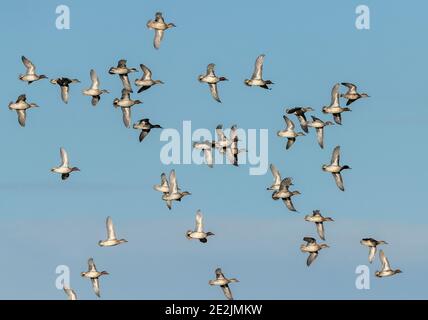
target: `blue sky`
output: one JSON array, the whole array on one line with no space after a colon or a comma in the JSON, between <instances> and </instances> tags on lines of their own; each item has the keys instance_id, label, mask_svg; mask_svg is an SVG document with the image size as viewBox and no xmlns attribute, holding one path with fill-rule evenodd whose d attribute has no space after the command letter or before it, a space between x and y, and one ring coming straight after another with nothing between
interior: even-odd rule
<instances>
[{"instance_id":1,"label":"blue sky","mask_svg":"<svg viewBox=\"0 0 428 320\"><path fill-rule=\"evenodd\" d=\"M422 253L427 248L425 210L427 172L423 169L427 159L424 120L428 115L424 93L426 79L424 71L428 47L419 34L426 29L428 4L420 2L410 4L373 1L264 1L220 0L214 5L201 1L122 1L121 5L100 1L63 1L3 3L0 13L3 67L0 78L0 115L2 156L0 170L0 222L2 263L0 275L0 299L65 299L64 293L55 288L55 266L65 264L71 268L71 284L80 299L95 299L89 280L79 277L91 255L99 268L111 273L100 280L103 299L223 299L220 289L208 286L216 267L222 267L226 275L241 280L231 288L237 299L427 299L425 282L419 276L428 260ZM248 167L180 165L165 166L160 162L159 153L165 142L159 141L160 131L155 131L140 145L137 131L123 127L120 111L112 106L113 98L120 97L121 81L107 72L121 58L128 59L128 66L137 67L142 62L151 68L155 78L166 83L134 96L145 102L133 108L133 121L146 117L166 128L181 128L183 120L191 120L193 128L214 128L220 123L229 126L236 123L240 128L269 129L269 162L275 164L284 176L292 176L296 187L302 194L293 200L300 213L291 213L264 189L271 183L272 175L249 176ZM331 87L341 81L353 82L372 97L353 103L351 112L343 115L343 126L327 127L324 151L318 147L314 132L300 138L290 150L285 151L285 141L275 136L284 125L282 117L285 106L311 105L322 119L321 107L329 103ZM373 275L379 265L378 258L371 267L371 290L357 290L354 286L356 265L367 264L368 249L359 244L360 239L369 236L388 241L384 249L393 266L405 272L392 278L376 279ZM302 219L316 208L336 221L326 224L326 239L331 248L323 250L310 269L305 266L306 256L298 250L304 236L316 236L315 226ZM71 97L68 106L61 102L58 88L44 79L29 86L16 78L25 70L19 58L24 54L36 64L38 72L52 77L65 76L81 79L82 83L71 87ZM175 168L182 189L191 191L192 195L168 210L151 186L159 181L159 174ZM335 145L341 145L342 163L353 167L344 174L346 192L340 192L329 175L321 171L322 164L327 163ZM212 99L206 86L198 83L197 78L211 61L216 63L216 73L230 79L219 86L222 105ZM167 31L160 50L152 48L153 33L144 26L156 11L163 11L166 22L174 22L178 27ZM242 81L251 75L255 58L265 52L264 76L275 83L271 91L246 87ZM216 234L205 246L185 239L185 231L193 227L197 208L204 213L206 228ZM90 68L97 69L103 88L110 90L95 109L80 91L90 85ZM8 110L7 104L25 92L29 101L40 105L39 109L28 111L27 127L19 128L15 112ZM48 170L58 164L60 146L67 148L71 163L82 169L65 182ZM130 242L114 248L99 248L97 242L105 237L104 220L111 215L119 235ZM368 4L371 14L371 29L363 31L355 29L355 8L360 4ZM61 4L69 5L71 13L71 30L55 29L55 8Z\"/></svg>"}]
</instances>

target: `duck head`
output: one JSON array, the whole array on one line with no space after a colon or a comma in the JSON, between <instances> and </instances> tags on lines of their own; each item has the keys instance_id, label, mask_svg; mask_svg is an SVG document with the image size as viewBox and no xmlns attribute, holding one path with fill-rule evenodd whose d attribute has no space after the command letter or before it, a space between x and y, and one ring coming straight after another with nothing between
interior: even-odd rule
<instances>
[{"instance_id":1,"label":"duck head","mask_svg":"<svg viewBox=\"0 0 428 320\"><path fill-rule=\"evenodd\" d=\"M144 103L140 100L134 100L134 104L141 104Z\"/></svg>"},{"instance_id":2,"label":"duck head","mask_svg":"<svg viewBox=\"0 0 428 320\"><path fill-rule=\"evenodd\" d=\"M207 232L206 235L207 236L214 236L215 234L211 232Z\"/></svg>"},{"instance_id":3,"label":"duck head","mask_svg":"<svg viewBox=\"0 0 428 320\"><path fill-rule=\"evenodd\" d=\"M328 166L329 165L325 165L325 163L322 167L322 170L325 171L326 171L326 170Z\"/></svg>"},{"instance_id":4,"label":"duck head","mask_svg":"<svg viewBox=\"0 0 428 320\"><path fill-rule=\"evenodd\" d=\"M167 25L167 29L168 28L176 27L177 26L173 23L168 23Z\"/></svg>"},{"instance_id":5,"label":"duck head","mask_svg":"<svg viewBox=\"0 0 428 320\"><path fill-rule=\"evenodd\" d=\"M250 80L249 79L245 79L244 82L245 85L250 86L252 86L250 84Z\"/></svg>"},{"instance_id":6,"label":"duck head","mask_svg":"<svg viewBox=\"0 0 428 320\"><path fill-rule=\"evenodd\" d=\"M45 75L41 75L40 74L39 79L47 79L49 78Z\"/></svg>"},{"instance_id":7,"label":"duck head","mask_svg":"<svg viewBox=\"0 0 428 320\"><path fill-rule=\"evenodd\" d=\"M190 234L191 236L192 232L193 231L189 230L186 232L186 238L190 240L191 239Z\"/></svg>"},{"instance_id":8,"label":"duck head","mask_svg":"<svg viewBox=\"0 0 428 320\"><path fill-rule=\"evenodd\" d=\"M117 107L120 100L117 98L116 97L113 101L113 105L116 107Z\"/></svg>"},{"instance_id":9,"label":"duck head","mask_svg":"<svg viewBox=\"0 0 428 320\"><path fill-rule=\"evenodd\" d=\"M72 167L71 170L71 172L76 171L82 171L80 169L76 167Z\"/></svg>"}]
</instances>

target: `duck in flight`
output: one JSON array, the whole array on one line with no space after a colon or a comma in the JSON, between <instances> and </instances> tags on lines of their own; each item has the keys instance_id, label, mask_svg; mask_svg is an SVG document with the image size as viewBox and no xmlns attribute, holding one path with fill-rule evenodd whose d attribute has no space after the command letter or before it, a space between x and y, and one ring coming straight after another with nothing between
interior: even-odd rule
<instances>
[{"instance_id":1,"label":"duck in flight","mask_svg":"<svg viewBox=\"0 0 428 320\"><path fill-rule=\"evenodd\" d=\"M395 269L395 270L390 267L390 264L388 260L383 251L384 250L380 250L379 253L379 257L381 261L381 270L375 272L376 277L387 277L392 276L399 273L401 273L403 272L399 269Z\"/></svg>"},{"instance_id":2,"label":"duck in flight","mask_svg":"<svg viewBox=\"0 0 428 320\"><path fill-rule=\"evenodd\" d=\"M244 83L248 86L258 86L265 89L271 90L272 89L267 86L274 83L270 80L264 80L262 75L263 71L263 64L265 55L263 54L262 54L257 57L254 68L254 71L252 75L251 79L245 79Z\"/></svg>"},{"instance_id":3,"label":"duck in flight","mask_svg":"<svg viewBox=\"0 0 428 320\"><path fill-rule=\"evenodd\" d=\"M192 239L196 239L203 243L207 243L207 238L208 236L212 236L215 234L211 232L206 232L204 231L203 218L202 214L200 210L198 210L196 214L196 226L194 231L190 230L187 231L186 234L187 239L191 240Z\"/></svg>"},{"instance_id":4,"label":"duck in flight","mask_svg":"<svg viewBox=\"0 0 428 320\"><path fill-rule=\"evenodd\" d=\"M8 106L10 110L14 110L17 112L18 118L18 123L19 123L21 127L25 127L26 119L26 110L31 108L38 107L40 107L35 103L28 103L26 100L26 94L22 94L17 98L16 102L10 102Z\"/></svg>"},{"instance_id":5,"label":"duck in flight","mask_svg":"<svg viewBox=\"0 0 428 320\"><path fill-rule=\"evenodd\" d=\"M139 120L137 123L136 122L133 126L134 129L141 130L139 137L139 141L142 142L146 136L150 133L151 129L156 128L162 128L160 125L156 124L155 125L151 124L149 119L147 118Z\"/></svg>"},{"instance_id":6,"label":"duck in flight","mask_svg":"<svg viewBox=\"0 0 428 320\"><path fill-rule=\"evenodd\" d=\"M284 114L283 119L284 119L286 124L286 128L277 132L277 136L287 138L286 150L287 150L295 143L296 139L296 137L300 136L304 136L305 134L301 132L297 132L294 130L295 126L293 122L286 116Z\"/></svg>"},{"instance_id":7,"label":"duck in flight","mask_svg":"<svg viewBox=\"0 0 428 320\"><path fill-rule=\"evenodd\" d=\"M291 198L296 195L300 195L300 191L291 191L290 192L289 187L293 185L292 180L290 177L286 177L288 178L283 179L280 184L279 189L272 194L272 199L275 200L282 199L287 208L291 211L297 212L297 211L294 206Z\"/></svg>"},{"instance_id":8,"label":"duck in flight","mask_svg":"<svg viewBox=\"0 0 428 320\"><path fill-rule=\"evenodd\" d=\"M227 81L228 79L224 77L218 77L216 76L214 71L215 65L214 63L210 63L207 67L207 70L205 75L199 75L198 80L203 83L207 83L209 86L212 97L218 102L221 103L218 92L217 83L223 81Z\"/></svg>"},{"instance_id":9,"label":"duck in flight","mask_svg":"<svg viewBox=\"0 0 428 320\"><path fill-rule=\"evenodd\" d=\"M20 74L19 77L20 80L26 82L30 84L35 81L36 81L49 78L45 75L37 75L36 72L36 68L34 64L28 59L24 56L22 56L21 59L23 63L26 68L26 73L24 74Z\"/></svg>"},{"instance_id":10,"label":"duck in flight","mask_svg":"<svg viewBox=\"0 0 428 320\"><path fill-rule=\"evenodd\" d=\"M130 97L130 91L125 88L122 89L122 94L120 99L116 98L114 99L113 104L115 108L119 107L122 109L123 117L123 122L126 128L130 128L131 118L131 107L137 104L141 104L143 102L139 100L132 100Z\"/></svg>"},{"instance_id":11,"label":"duck in flight","mask_svg":"<svg viewBox=\"0 0 428 320\"><path fill-rule=\"evenodd\" d=\"M118 74L122 82L124 88L130 92L133 92L129 79L128 74L134 72L135 72L139 71L135 68L129 68L126 66L127 60L123 59L122 59L118 61L117 67L112 67L108 70L110 74Z\"/></svg>"},{"instance_id":12,"label":"duck in flight","mask_svg":"<svg viewBox=\"0 0 428 320\"><path fill-rule=\"evenodd\" d=\"M92 97L92 101L91 102L93 106L96 106L100 99L102 94L105 93L109 94L109 91L102 89L100 89L100 82L95 70L91 68L90 73L90 75L92 83L90 88L83 90L83 94L87 96L91 96Z\"/></svg>"},{"instance_id":13,"label":"duck in flight","mask_svg":"<svg viewBox=\"0 0 428 320\"><path fill-rule=\"evenodd\" d=\"M340 146L336 146L333 151L332 155L331 162L328 166L326 164L322 166L322 170L326 172L330 172L333 176L335 180L337 186L341 191L345 191L343 181L343 179L341 175L341 171L345 169L352 169L347 165L341 166L339 162L340 162Z\"/></svg>"},{"instance_id":14,"label":"duck in flight","mask_svg":"<svg viewBox=\"0 0 428 320\"><path fill-rule=\"evenodd\" d=\"M314 116L310 116L312 117L312 121L307 122L307 126L314 128L315 128L317 137L317 140L319 145L323 150L324 146L324 127L331 125L334 125L334 123L330 121L327 121L325 122Z\"/></svg>"},{"instance_id":15,"label":"duck in flight","mask_svg":"<svg viewBox=\"0 0 428 320\"><path fill-rule=\"evenodd\" d=\"M60 77L62 78L52 79L49 81L53 84L56 84L60 86L61 94L62 101L67 104L69 99L69 85L72 84L76 83L80 83L81 82L77 79L71 79L64 77Z\"/></svg>"},{"instance_id":16,"label":"duck in flight","mask_svg":"<svg viewBox=\"0 0 428 320\"><path fill-rule=\"evenodd\" d=\"M163 38L165 30L172 28L177 26L173 23L165 23L164 19L161 12L157 12L155 15L155 19L153 20L149 20L147 23L147 28L151 29L155 31L154 41L153 44L155 49L159 49L160 47L161 42Z\"/></svg>"},{"instance_id":17,"label":"duck in flight","mask_svg":"<svg viewBox=\"0 0 428 320\"><path fill-rule=\"evenodd\" d=\"M319 236L322 240L325 240L325 235L323 222L330 221L334 221L332 218L328 217L323 217L320 212L319 210L314 210L312 215L306 215L304 218L304 220L308 222L312 222L316 224L317 232Z\"/></svg>"},{"instance_id":18,"label":"duck in flight","mask_svg":"<svg viewBox=\"0 0 428 320\"><path fill-rule=\"evenodd\" d=\"M161 176L161 183L153 186L153 188L157 191L164 193L164 194L169 192L169 184L165 173L162 173Z\"/></svg>"},{"instance_id":19,"label":"duck in flight","mask_svg":"<svg viewBox=\"0 0 428 320\"><path fill-rule=\"evenodd\" d=\"M61 161L62 161L61 165L57 167L52 168L51 171L52 172L56 173L61 174L61 180L65 180L70 176L71 172L78 171L80 171L80 169L76 167L70 167L69 162L68 155L65 149L61 147L60 150Z\"/></svg>"},{"instance_id":20,"label":"duck in flight","mask_svg":"<svg viewBox=\"0 0 428 320\"><path fill-rule=\"evenodd\" d=\"M342 113L347 111L351 111L351 109L347 107L342 108L340 105L339 90L340 84L336 83L333 88L331 94L331 102L329 106L324 106L322 110L323 113L328 114L332 114L335 122L340 125L342 120L341 115Z\"/></svg>"},{"instance_id":21,"label":"duck in flight","mask_svg":"<svg viewBox=\"0 0 428 320\"><path fill-rule=\"evenodd\" d=\"M175 170L174 169L170 171L169 183L169 187L168 192L163 194L162 197L162 201L163 199L166 203L167 207L171 210L172 206L172 201L181 201L182 198L188 195L191 195L191 193L187 191L181 191L178 186Z\"/></svg>"},{"instance_id":22,"label":"duck in flight","mask_svg":"<svg viewBox=\"0 0 428 320\"><path fill-rule=\"evenodd\" d=\"M99 298L100 296L100 292L99 277L103 275L108 275L109 273L105 271L100 271L102 272L97 271L93 258L89 258L88 263L88 271L84 272L81 272L81 276L84 277L89 278L91 281L93 289L95 293Z\"/></svg>"},{"instance_id":23,"label":"duck in flight","mask_svg":"<svg viewBox=\"0 0 428 320\"><path fill-rule=\"evenodd\" d=\"M235 283L240 281L235 278L229 278L231 279L226 278L222 272L221 268L217 268L215 271L216 278L215 280L211 280L209 281L209 285L214 286L220 286L222 289L225 296L228 300L233 300L233 296L229 286L230 283Z\"/></svg>"},{"instance_id":24,"label":"duck in flight","mask_svg":"<svg viewBox=\"0 0 428 320\"><path fill-rule=\"evenodd\" d=\"M305 253L309 253L309 255L306 262L307 266L309 267L317 257L321 249L327 248L329 247L328 245L323 243L319 244L318 244L314 238L310 237L304 237L303 240L307 243L300 246L301 251Z\"/></svg>"},{"instance_id":25,"label":"duck in flight","mask_svg":"<svg viewBox=\"0 0 428 320\"><path fill-rule=\"evenodd\" d=\"M141 92L146 90L157 84L162 84L164 83L160 80L153 80L152 77L152 73L150 69L146 66L144 64L140 64L140 68L142 69L143 73L142 77L139 79L135 79L135 83L139 88L138 93L142 93Z\"/></svg>"},{"instance_id":26,"label":"duck in flight","mask_svg":"<svg viewBox=\"0 0 428 320\"><path fill-rule=\"evenodd\" d=\"M129 242L125 239L117 239L117 238L114 227L113 222L110 216L108 216L106 220L107 235L107 239L105 240L101 240L98 242L99 246L104 247L115 246L124 243Z\"/></svg>"},{"instance_id":27,"label":"duck in flight","mask_svg":"<svg viewBox=\"0 0 428 320\"><path fill-rule=\"evenodd\" d=\"M368 97L370 96L366 93L358 93L357 90L357 86L351 83L349 83L343 82L342 85L347 87L349 89L348 90L345 94L341 94L340 96L348 100L346 104L346 106L348 106L355 101L359 100L359 99Z\"/></svg>"},{"instance_id":28,"label":"duck in flight","mask_svg":"<svg viewBox=\"0 0 428 320\"><path fill-rule=\"evenodd\" d=\"M306 115L305 115L307 112L314 111L314 109L310 107L293 107L295 108L286 109L286 113L289 114L294 114L298 119L301 127L304 132L308 133L308 127L307 122Z\"/></svg>"},{"instance_id":29,"label":"duck in flight","mask_svg":"<svg viewBox=\"0 0 428 320\"><path fill-rule=\"evenodd\" d=\"M369 255L368 259L370 263L372 263L375 257L378 245L386 244L388 243L382 240L376 240L372 238L364 238L359 242L363 245L369 247Z\"/></svg>"}]
</instances>

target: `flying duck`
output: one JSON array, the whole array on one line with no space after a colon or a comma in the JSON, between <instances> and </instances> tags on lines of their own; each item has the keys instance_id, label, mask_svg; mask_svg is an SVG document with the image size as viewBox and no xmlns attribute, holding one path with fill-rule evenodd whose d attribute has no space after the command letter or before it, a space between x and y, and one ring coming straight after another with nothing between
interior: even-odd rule
<instances>
[{"instance_id":1,"label":"flying duck","mask_svg":"<svg viewBox=\"0 0 428 320\"><path fill-rule=\"evenodd\" d=\"M194 142L192 147L198 150L202 150L204 152L204 156L206 164L211 168L213 167L213 149L215 146L215 141L209 141L205 140L207 141L198 142Z\"/></svg>"},{"instance_id":2,"label":"flying duck","mask_svg":"<svg viewBox=\"0 0 428 320\"><path fill-rule=\"evenodd\" d=\"M209 85L210 91L212 96L216 101L221 103L221 101L218 94L217 83L221 81L227 81L228 79L224 77L218 77L216 76L214 71L215 65L214 63L210 63L207 67L207 70L205 75L199 75L198 80L201 82L206 83Z\"/></svg>"},{"instance_id":3,"label":"flying duck","mask_svg":"<svg viewBox=\"0 0 428 320\"><path fill-rule=\"evenodd\" d=\"M238 282L240 281L235 278L229 278L231 279L226 278L222 272L221 268L217 268L215 271L216 276L216 280L211 280L209 281L209 285L214 286L216 285L221 287L225 296L228 300L233 300L232 292L231 291L229 287L229 283L233 283Z\"/></svg>"},{"instance_id":4,"label":"flying duck","mask_svg":"<svg viewBox=\"0 0 428 320\"><path fill-rule=\"evenodd\" d=\"M152 77L152 73L150 69L146 66L144 64L140 64L140 68L142 69L143 73L142 77L139 79L135 79L135 84L139 87L138 93L142 93L141 92L146 90L157 84L162 84L164 83L160 80L153 80Z\"/></svg>"},{"instance_id":5,"label":"flying duck","mask_svg":"<svg viewBox=\"0 0 428 320\"><path fill-rule=\"evenodd\" d=\"M262 76L263 68L263 64L265 55L263 54L262 54L257 57L255 64L254 71L252 75L251 79L245 79L244 83L248 86L258 86L262 88L270 90L270 89L272 89L267 86L274 83L270 80L263 80Z\"/></svg>"},{"instance_id":6,"label":"flying duck","mask_svg":"<svg viewBox=\"0 0 428 320\"><path fill-rule=\"evenodd\" d=\"M215 234L211 232L204 232L203 219L202 213L199 209L196 214L196 227L194 231L190 230L187 231L186 234L187 239L191 240L192 239L196 239L203 243L207 243L207 238L208 236L212 236Z\"/></svg>"},{"instance_id":7,"label":"flying duck","mask_svg":"<svg viewBox=\"0 0 428 320\"><path fill-rule=\"evenodd\" d=\"M317 258L319 250L330 247L326 244L322 243L323 244L318 244L314 238L310 237L304 237L303 240L307 243L300 246L301 251L304 252L309 253L309 255L306 263L308 267L312 264L313 261Z\"/></svg>"},{"instance_id":8,"label":"flying duck","mask_svg":"<svg viewBox=\"0 0 428 320\"><path fill-rule=\"evenodd\" d=\"M172 201L181 201L181 200L184 196L191 195L191 193L187 191L181 191L178 187L175 170L171 170L170 174L169 183L169 188L168 193L164 193L162 196L162 200L166 201L167 208L168 207L171 211L172 205Z\"/></svg>"},{"instance_id":9,"label":"flying duck","mask_svg":"<svg viewBox=\"0 0 428 320\"><path fill-rule=\"evenodd\" d=\"M115 108L120 107L121 107L123 115L123 122L125 126L125 127L129 128L130 127L131 119L131 107L135 105L136 104L140 104L143 102L139 100L132 100L130 97L130 91L125 88L122 89L122 94L120 99L116 98L114 99L113 104Z\"/></svg>"},{"instance_id":10,"label":"flying duck","mask_svg":"<svg viewBox=\"0 0 428 320\"><path fill-rule=\"evenodd\" d=\"M107 240L101 240L98 242L99 246L106 247L120 245L118 244L129 242L125 239L117 239L112 220L110 216L108 216L106 220L107 236Z\"/></svg>"},{"instance_id":11,"label":"flying duck","mask_svg":"<svg viewBox=\"0 0 428 320\"><path fill-rule=\"evenodd\" d=\"M149 20L147 23L147 28L155 30L154 42L153 43L155 49L159 49L162 40L164 35L164 31L170 28L175 27L176 27L174 23L165 23L161 12L157 12L154 20Z\"/></svg>"},{"instance_id":12,"label":"flying duck","mask_svg":"<svg viewBox=\"0 0 428 320\"><path fill-rule=\"evenodd\" d=\"M19 79L30 84L35 81L37 81L41 79L45 79L49 78L45 75L37 75L35 71L36 71L36 68L34 64L28 59L24 56L21 57L23 63L26 68L26 73L22 75L22 74L19 75Z\"/></svg>"},{"instance_id":13,"label":"flying duck","mask_svg":"<svg viewBox=\"0 0 428 320\"><path fill-rule=\"evenodd\" d=\"M290 177L286 177L288 178L283 179L280 184L279 189L272 194L272 199L276 200L281 199L282 199L287 208L291 211L297 212L292 202L291 198L296 195L300 195L300 191L290 191L289 188L292 184L293 186L292 180Z\"/></svg>"},{"instance_id":14,"label":"flying duck","mask_svg":"<svg viewBox=\"0 0 428 320\"><path fill-rule=\"evenodd\" d=\"M306 215L304 218L305 221L312 222L316 224L317 232L319 236L322 240L325 240L325 236L323 222L330 221L334 221L332 218L328 217L323 217L320 212L319 210L314 210L312 215Z\"/></svg>"},{"instance_id":15,"label":"flying duck","mask_svg":"<svg viewBox=\"0 0 428 320\"><path fill-rule=\"evenodd\" d=\"M317 140L319 145L323 150L324 146L324 142L323 144L324 136L324 127L330 125L334 125L334 123L330 121L323 122L323 121L318 118L314 116L310 116L312 117L312 121L307 122L307 126L311 127L316 129Z\"/></svg>"},{"instance_id":16,"label":"flying duck","mask_svg":"<svg viewBox=\"0 0 428 320\"><path fill-rule=\"evenodd\" d=\"M109 93L109 91L102 89L99 88L100 82L95 70L91 69L90 71L90 75L92 83L90 88L83 90L83 94L92 97L92 106L96 106L100 99L101 94L105 93Z\"/></svg>"},{"instance_id":17,"label":"flying duck","mask_svg":"<svg viewBox=\"0 0 428 320\"><path fill-rule=\"evenodd\" d=\"M33 103L27 103L26 100L26 96L25 94L21 94L17 99L15 103L14 102L10 102L8 106L10 110L15 110L17 113L18 117L18 121L21 127L25 127L26 117L26 110L35 107L39 107L37 104Z\"/></svg>"},{"instance_id":18,"label":"flying duck","mask_svg":"<svg viewBox=\"0 0 428 320\"><path fill-rule=\"evenodd\" d=\"M284 114L283 119L284 119L286 124L286 128L277 132L277 136L287 138L286 150L287 150L293 145L296 140L297 135L298 136L304 136L305 134L301 132L295 132L294 130L295 126L293 122L286 116Z\"/></svg>"},{"instance_id":19,"label":"flying duck","mask_svg":"<svg viewBox=\"0 0 428 320\"><path fill-rule=\"evenodd\" d=\"M139 136L139 141L142 142L145 137L150 133L151 129L156 128L162 128L160 125L156 124L155 125L151 124L149 119L147 118L139 120L137 123L136 122L133 126L134 129L141 130L141 132Z\"/></svg>"},{"instance_id":20,"label":"flying duck","mask_svg":"<svg viewBox=\"0 0 428 320\"><path fill-rule=\"evenodd\" d=\"M310 107L294 107L296 108L286 109L286 113L289 114L294 114L298 119L301 127L304 132L308 133L308 129L307 120L305 114L307 112L314 111L314 109Z\"/></svg>"},{"instance_id":21,"label":"flying duck","mask_svg":"<svg viewBox=\"0 0 428 320\"><path fill-rule=\"evenodd\" d=\"M136 72L138 70L135 68L129 68L126 66L127 60L123 59L122 59L118 61L117 67L112 67L108 70L110 74L115 74L119 75L120 78L125 89L131 92L133 92L128 76L128 74L132 72Z\"/></svg>"},{"instance_id":22,"label":"flying duck","mask_svg":"<svg viewBox=\"0 0 428 320\"><path fill-rule=\"evenodd\" d=\"M369 247L369 262L372 263L375 257L378 245L387 244L387 242L380 240L379 241L372 238L364 238L359 242L363 245Z\"/></svg>"},{"instance_id":23,"label":"flying duck","mask_svg":"<svg viewBox=\"0 0 428 320\"><path fill-rule=\"evenodd\" d=\"M322 112L326 114L332 114L335 122L338 124L341 124L341 113L345 112L346 111L351 111L351 109L347 107L342 108L340 105L339 90L340 84L336 83L333 88L331 94L331 102L329 106L325 106L323 107Z\"/></svg>"},{"instance_id":24,"label":"flying duck","mask_svg":"<svg viewBox=\"0 0 428 320\"><path fill-rule=\"evenodd\" d=\"M80 83L81 82L77 79L70 79L65 77L61 77L63 78L52 79L49 81L53 84L57 84L60 86L61 92L61 97L63 102L67 104L69 99L69 84L78 83Z\"/></svg>"},{"instance_id":25,"label":"flying duck","mask_svg":"<svg viewBox=\"0 0 428 320\"><path fill-rule=\"evenodd\" d=\"M392 269L391 268L389 262L382 249L379 253L379 257L380 259L382 264L381 269L380 271L376 271L375 274L378 277L385 277L392 276L398 273L402 273L403 272L399 269L394 270Z\"/></svg>"},{"instance_id":26,"label":"flying duck","mask_svg":"<svg viewBox=\"0 0 428 320\"><path fill-rule=\"evenodd\" d=\"M63 289L66 294L68 298L68 300L77 300L77 296L74 290L65 285L64 284Z\"/></svg>"},{"instance_id":27,"label":"flying duck","mask_svg":"<svg viewBox=\"0 0 428 320\"><path fill-rule=\"evenodd\" d=\"M336 182L336 184L341 191L345 191L341 174L341 171L345 169L352 169L347 165L342 166L339 164L340 160L340 146L336 146L333 151L331 161L332 162L328 165L323 165L322 168L323 171L332 173L333 176Z\"/></svg>"},{"instance_id":28,"label":"flying duck","mask_svg":"<svg viewBox=\"0 0 428 320\"><path fill-rule=\"evenodd\" d=\"M99 277L103 275L108 275L109 273L105 271L100 271L102 272L97 271L96 267L94 263L93 258L89 258L88 263L88 271L86 272L81 272L81 276L84 277L91 279L92 284L93 288L94 291L97 296L100 297Z\"/></svg>"},{"instance_id":29,"label":"flying duck","mask_svg":"<svg viewBox=\"0 0 428 320\"><path fill-rule=\"evenodd\" d=\"M57 173L61 174L61 178L62 180L66 180L70 175L70 173L76 171L80 171L80 169L76 167L70 167L69 165L69 161L67 153L65 149L61 147L60 150L60 154L62 163L59 167L55 167L51 169L51 172Z\"/></svg>"},{"instance_id":30,"label":"flying duck","mask_svg":"<svg viewBox=\"0 0 428 320\"><path fill-rule=\"evenodd\" d=\"M274 180L273 184L269 187L268 186L267 190L272 190L276 191L280 189L281 181L281 177L280 173L274 164L270 164L270 169L274 178Z\"/></svg>"},{"instance_id":31,"label":"flying duck","mask_svg":"<svg viewBox=\"0 0 428 320\"><path fill-rule=\"evenodd\" d=\"M361 94L357 92L357 86L351 83L342 82L344 83L340 83L348 88L348 91L344 94L339 95L342 97L343 97L348 100L346 104L346 106L348 106L355 101L359 100L360 98L364 98L369 97L369 95L365 93L361 93Z\"/></svg>"}]
</instances>

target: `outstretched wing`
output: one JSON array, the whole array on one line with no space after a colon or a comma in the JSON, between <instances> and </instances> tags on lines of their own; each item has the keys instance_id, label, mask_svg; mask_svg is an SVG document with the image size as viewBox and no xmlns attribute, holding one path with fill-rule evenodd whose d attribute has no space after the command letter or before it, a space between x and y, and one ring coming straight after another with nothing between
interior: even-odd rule
<instances>
[{"instance_id":1,"label":"outstretched wing","mask_svg":"<svg viewBox=\"0 0 428 320\"><path fill-rule=\"evenodd\" d=\"M91 85L91 89L99 89L99 80L95 70L93 69L90 70L90 75L92 83Z\"/></svg>"},{"instance_id":2,"label":"outstretched wing","mask_svg":"<svg viewBox=\"0 0 428 320\"><path fill-rule=\"evenodd\" d=\"M331 106L340 106L339 96L339 92L340 84L338 83L336 83L333 88L331 94Z\"/></svg>"},{"instance_id":3,"label":"outstretched wing","mask_svg":"<svg viewBox=\"0 0 428 320\"><path fill-rule=\"evenodd\" d=\"M160 47L161 42L163 38L164 32L164 30L155 29L154 43L154 47L157 49L161 48Z\"/></svg>"},{"instance_id":4,"label":"outstretched wing","mask_svg":"<svg viewBox=\"0 0 428 320\"><path fill-rule=\"evenodd\" d=\"M61 147L60 150L61 163L61 167L69 167L69 162L68 155L65 149Z\"/></svg>"},{"instance_id":5,"label":"outstretched wing","mask_svg":"<svg viewBox=\"0 0 428 320\"><path fill-rule=\"evenodd\" d=\"M27 73L29 75L34 75L35 73L35 67L33 63L28 59L24 56L21 57L23 63L27 70L26 74Z\"/></svg>"},{"instance_id":6,"label":"outstretched wing","mask_svg":"<svg viewBox=\"0 0 428 320\"><path fill-rule=\"evenodd\" d=\"M143 73L143 79L146 80L150 80L152 76L152 72L151 71L148 67L143 64L140 64L140 68L142 69Z\"/></svg>"},{"instance_id":7,"label":"outstretched wing","mask_svg":"<svg viewBox=\"0 0 428 320\"><path fill-rule=\"evenodd\" d=\"M262 79L263 65L265 55L263 54L262 54L258 56L255 63L254 71L252 77L253 80L260 80Z\"/></svg>"},{"instance_id":8,"label":"outstretched wing","mask_svg":"<svg viewBox=\"0 0 428 320\"><path fill-rule=\"evenodd\" d=\"M340 146L336 146L333 151L332 153L331 164L334 165L339 166L340 158Z\"/></svg>"},{"instance_id":9,"label":"outstretched wing","mask_svg":"<svg viewBox=\"0 0 428 320\"><path fill-rule=\"evenodd\" d=\"M111 217L107 217L106 221L107 235L109 240L115 240L116 238L116 236L113 223Z\"/></svg>"},{"instance_id":10,"label":"outstretched wing","mask_svg":"<svg viewBox=\"0 0 428 320\"><path fill-rule=\"evenodd\" d=\"M232 292L231 291L228 285L226 284L227 285L222 285L221 287L225 296L228 300L233 300Z\"/></svg>"},{"instance_id":11,"label":"outstretched wing","mask_svg":"<svg viewBox=\"0 0 428 320\"><path fill-rule=\"evenodd\" d=\"M203 218L202 214L200 210L198 210L196 214L196 230L194 231L199 232L203 232Z\"/></svg>"}]
</instances>

